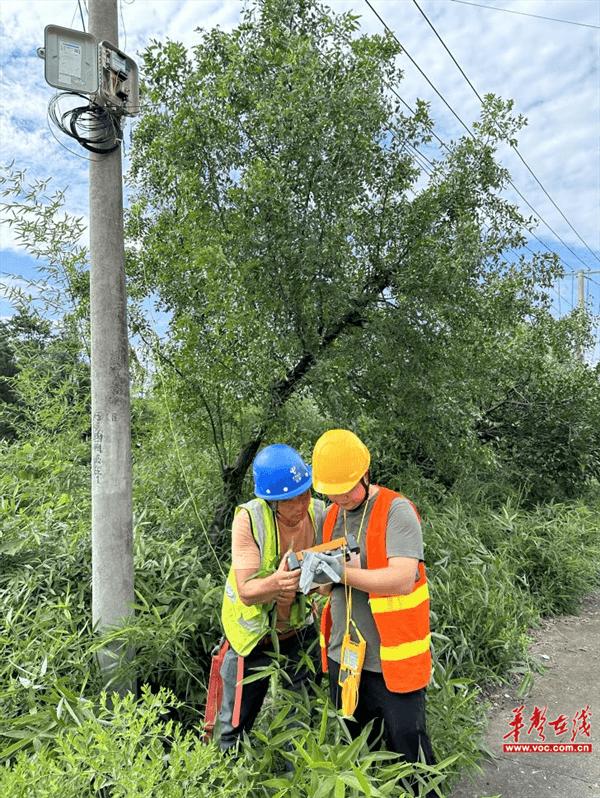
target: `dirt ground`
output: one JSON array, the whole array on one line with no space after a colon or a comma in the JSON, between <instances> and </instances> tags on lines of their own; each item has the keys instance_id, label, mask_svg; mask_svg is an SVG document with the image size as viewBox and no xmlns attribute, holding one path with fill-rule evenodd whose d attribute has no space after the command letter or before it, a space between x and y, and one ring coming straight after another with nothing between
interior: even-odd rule
<instances>
[{"instance_id":1,"label":"dirt ground","mask_svg":"<svg viewBox=\"0 0 600 798\"><path fill-rule=\"evenodd\" d=\"M493 755L493 761L481 763L484 773L465 777L452 794L454 798L600 798L600 591L586 598L579 615L546 620L534 633L535 640L531 648L533 655L545 666L545 673L536 674L530 693L522 698L517 696L518 685L500 688L490 696L491 707L485 745ZM513 709L525 705L522 711L524 726L520 732L519 742L540 742L535 728L527 735L534 708L546 708L545 742L570 743L574 718L584 708L589 707L590 738L579 729L574 743L592 743L594 753L503 753L503 743L514 742L514 738L504 741L504 735L514 730L508 725L514 717ZM568 731L558 737L549 723L562 714L567 717ZM580 726L580 715L575 726Z\"/></svg>"}]
</instances>

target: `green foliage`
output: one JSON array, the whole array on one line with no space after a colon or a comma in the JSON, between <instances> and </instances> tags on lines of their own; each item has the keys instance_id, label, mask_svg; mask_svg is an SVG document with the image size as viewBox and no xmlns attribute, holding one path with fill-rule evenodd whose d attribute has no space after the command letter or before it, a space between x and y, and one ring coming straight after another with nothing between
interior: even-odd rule
<instances>
[{"instance_id":1,"label":"green foliage","mask_svg":"<svg viewBox=\"0 0 600 798\"><path fill-rule=\"evenodd\" d=\"M574 505L548 504L533 511L520 509L510 502L497 511L466 504L456 498L430 515L425 526L426 552L432 599L432 626L436 640L436 656L442 665L461 678L481 684L527 668L527 631L540 615L575 612L583 597L600 583L600 553L597 512L582 503Z\"/></svg>"},{"instance_id":2,"label":"green foliage","mask_svg":"<svg viewBox=\"0 0 600 798\"><path fill-rule=\"evenodd\" d=\"M500 499L516 485L527 487L531 501L576 496L598 472L598 374L585 366L568 367L585 338L584 323L578 315L558 323L549 314L548 289L559 270L556 260L542 255L511 262L504 253L524 244L523 227L530 224L501 196L509 175L496 161L496 151L505 141L514 142L525 120L513 113L512 102L489 95L474 136L453 142L423 187L411 148L431 138L431 123L422 103L414 116L406 117L384 88L402 79L395 65L397 46L390 36L356 36L356 17L333 13L315 2L262 0L248 7L237 29L204 31L191 55L177 42L154 43L145 51L145 108L135 132L130 179L134 198L128 219L130 286L138 299L151 295L170 316L170 336L153 350L166 372L170 395L176 397L177 427L210 444L212 473L220 472L229 508L241 494L246 470L260 442L284 431L303 446L302 419L317 416L362 432L387 483L414 467L443 490L464 483L481 472L500 487ZM223 514L215 519L216 531L224 529ZM135 329L148 327L138 315Z\"/></svg>"},{"instance_id":3,"label":"green foliage","mask_svg":"<svg viewBox=\"0 0 600 798\"><path fill-rule=\"evenodd\" d=\"M59 794L65 798L83 798L94 795L132 797L201 798L219 793L225 796L319 798L333 796L384 798L388 796L407 795L402 790L404 779L431 787L442 784L463 757L457 754L444 758L435 767L400 763L395 754L369 751L366 740L368 728L352 743L343 724L326 701L320 699L313 708L317 729L310 725L310 705L298 704L297 697L281 692L278 697L278 712L271 715L264 732L258 731L252 748L246 743L238 759L222 755L214 744L204 745L196 734L184 731L170 717L178 707L178 701L164 688L154 695L145 687L138 701L130 694L123 699L114 693L109 702L104 692L97 706L82 700L75 711L69 704L70 721L50 745L43 739L34 754L19 754L11 766L0 769L0 788L4 794L22 798L47 798ZM293 707L295 728L289 728L288 719Z\"/></svg>"},{"instance_id":4,"label":"green foliage","mask_svg":"<svg viewBox=\"0 0 600 798\"><path fill-rule=\"evenodd\" d=\"M45 279L37 283L33 282L31 287L36 289L36 306L54 315L69 311L79 322L87 317L89 286L86 264L87 251L79 242L85 229L81 218L64 212L65 190L50 191L51 179L28 182L26 172L11 164L0 168L0 195L3 199L0 205L6 223L11 227L16 241L35 258L39 260ZM12 288L8 293L16 307L27 308L32 300L24 290Z\"/></svg>"},{"instance_id":5,"label":"green foliage","mask_svg":"<svg viewBox=\"0 0 600 798\"><path fill-rule=\"evenodd\" d=\"M548 506L533 513L509 504L501 511L469 506L455 498L438 507L424 500L436 665L428 699L429 727L440 764L430 770L402 766L366 749L363 740L347 746L343 726L321 697L288 703L278 690L276 702L266 709L240 761L233 766L212 746L202 746L197 738L210 647L215 641L221 580L209 574L214 565L209 551L184 536L174 539L158 524L142 516L136 524L135 553L137 588L136 615L129 625L108 638L137 649L132 668L140 684L171 688L177 698L145 694L139 703L117 700L114 710L93 703L101 688L93 652L105 641L94 639L89 626L89 558L86 527L89 507L78 499L86 494L87 464L71 464L71 477L55 449L40 463L30 443L21 442L3 450L4 463L23 461L38 467L3 469L4 483L18 497L26 494L28 512L17 513L11 539L25 541L4 554L0 586L2 601L2 702L1 749L12 763L2 771L2 779L16 795L48 796L53 788L69 796L71 787L84 797L103 785L109 795L203 795L205 781L226 794L234 788L249 796L295 795L304 798L340 793L349 796L399 794L401 775L437 783L445 796L461 767L474 766L484 719L477 686L527 671L527 631L539 611L573 609L581 596L594 585L599 559L594 512L583 505ZM71 499L46 500L66 474L71 483ZM138 453L139 466L149 470L157 455L152 447L143 463L144 449ZM299 715L300 727L288 728L292 706ZM122 741L126 729L132 730L128 742Z\"/></svg>"},{"instance_id":6,"label":"green foliage","mask_svg":"<svg viewBox=\"0 0 600 798\"><path fill-rule=\"evenodd\" d=\"M513 337L496 350L489 364L490 388L479 404L480 410L475 427L478 440L493 451L497 461L496 478L504 482L505 493L513 485L529 503L571 499L581 495L600 473L600 368L587 366L579 356L590 342L590 318L578 311L557 321L550 315L541 315L537 325L522 325L515 329ZM493 482L494 474L488 467L487 474Z\"/></svg>"},{"instance_id":7,"label":"green foliage","mask_svg":"<svg viewBox=\"0 0 600 798\"><path fill-rule=\"evenodd\" d=\"M11 225L50 279L40 307L15 294L16 316L0 325L0 609L0 793L20 798L92 796L288 796L304 798L402 795L404 777L448 790L460 767L474 765L483 723L479 688L528 671L527 633L541 613L573 612L584 594L599 583L598 480L600 467L600 371L577 361L590 325L580 312L557 322L549 313L547 291L558 267L542 255L511 264L502 253L523 243L521 215L500 196L509 175L495 161L496 148L515 139L524 119L513 116L512 103L488 96L473 140L455 141L424 187L410 149L431 137L425 105L410 119L391 101L384 84L401 79L394 65L398 46L387 36L356 37L356 16L331 14L313 1L263 0L248 8L237 30L203 32L191 56L179 43L155 43L147 50L144 112L134 136L128 266L133 329L155 360L147 374L138 363L133 408L136 606L129 623L99 639L91 627L89 516L89 405L86 253L79 243L82 221L62 214L63 196L11 169L1 180ZM440 764L433 768L400 764L388 753L368 751L365 733L353 744L323 696L290 699L279 691L236 761L199 742L199 728L210 650L220 635L218 613L228 545L207 533L212 515L250 489L245 470L263 440L286 440L309 456L316 437L333 424L355 427L371 447L374 478L411 496L424 510L436 669L428 697L429 727ZM108 642L136 656L115 663L114 677L136 678L142 697L103 697L95 653ZM143 300L150 296L170 315L170 334L160 341L144 317Z\"/></svg>"},{"instance_id":8,"label":"green foliage","mask_svg":"<svg viewBox=\"0 0 600 798\"><path fill-rule=\"evenodd\" d=\"M490 551L482 540L482 531L497 522L489 511L469 507L456 500L429 518L425 528L426 552L432 604L432 629L434 633L436 657L445 669L462 679L468 679L478 684L503 678L511 667L522 665L527 657L527 631L537 618L533 599L518 580L510 561L496 552Z\"/></svg>"},{"instance_id":9,"label":"green foliage","mask_svg":"<svg viewBox=\"0 0 600 798\"><path fill-rule=\"evenodd\" d=\"M369 795L374 798L410 794L402 791L406 781L418 789L417 784L427 784L432 787L443 782L448 772L461 756L456 754L441 761L435 766L431 766L401 762L395 754L383 751L370 751L367 740L371 727L367 727L355 740L351 739L344 725L327 701L318 701L315 707L305 706L303 711L293 696L278 695L278 712L265 731L257 733L258 746L246 747L246 757L264 754L254 774L255 788L253 795L277 798L288 796L295 798L326 798L333 796L352 798ZM274 766L281 757L288 763L287 773L273 776ZM286 714L294 707L294 728L285 728Z\"/></svg>"},{"instance_id":10,"label":"green foliage","mask_svg":"<svg viewBox=\"0 0 600 798\"><path fill-rule=\"evenodd\" d=\"M9 393L6 399L0 398L0 427L10 431L9 437L32 441L37 438L47 446L47 436L53 437L57 443L66 435L73 437L74 428L77 427L82 440L88 435L90 399L89 369L82 354L82 343L73 318L66 316L59 322L53 324L34 308L18 307L16 313L1 327L0 338L11 352L12 374L2 382ZM75 458L83 452L79 441L72 452Z\"/></svg>"},{"instance_id":11,"label":"green foliage","mask_svg":"<svg viewBox=\"0 0 600 798\"><path fill-rule=\"evenodd\" d=\"M600 584L600 549L598 513L597 507L580 503L567 505L550 503L537 508L535 512L525 512L508 504L492 517L493 521L481 529L482 540L504 560L521 584L525 586L538 611L544 615L575 613L580 606L582 598Z\"/></svg>"},{"instance_id":12,"label":"green foliage","mask_svg":"<svg viewBox=\"0 0 600 798\"><path fill-rule=\"evenodd\" d=\"M509 481L514 484L521 479L531 500L540 501L571 499L581 495L592 479L600 477L600 368L592 369L579 363L564 364L549 362L547 372L523 385L502 407L490 414L489 423Z\"/></svg>"},{"instance_id":13,"label":"green foliage","mask_svg":"<svg viewBox=\"0 0 600 798\"><path fill-rule=\"evenodd\" d=\"M427 691L427 715L428 731L434 751L439 761L459 754L459 758L449 771L448 776L452 782L456 773L466 768L474 769L481 753L480 746L487 722L484 705L480 700L480 688L475 680L453 677L451 666L446 669L442 666L439 656L435 656L432 682Z\"/></svg>"},{"instance_id":14,"label":"green foliage","mask_svg":"<svg viewBox=\"0 0 600 798\"><path fill-rule=\"evenodd\" d=\"M223 581L216 581L210 574L211 555L184 538L171 542L146 536L147 525L138 523L135 544L136 594L135 615L123 626L102 636L92 648L100 650L107 642L121 644L121 651L135 650L134 661L121 660L112 677L118 681L132 677L154 686L170 688L181 701L179 708L180 718L187 725L200 722L211 651L220 636L219 619Z\"/></svg>"},{"instance_id":15,"label":"green foliage","mask_svg":"<svg viewBox=\"0 0 600 798\"><path fill-rule=\"evenodd\" d=\"M13 767L0 769L0 791L14 798L85 798L93 796L121 798L209 798L218 793L224 796L250 796L249 788L243 786L247 779L240 766L222 757L213 746L204 746L197 735L182 732L178 725L165 717L177 706L177 701L165 689L154 695L145 688L138 703L131 694L122 699L113 694L110 704L104 693L96 710L87 701L81 717L64 733L56 737L52 748L45 746L30 757L20 756Z\"/></svg>"},{"instance_id":16,"label":"green foliage","mask_svg":"<svg viewBox=\"0 0 600 798\"><path fill-rule=\"evenodd\" d=\"M11 439L14 437L14 430L7 417L6 410L9 405L13 405L17 402L17 398L11 386L11 380L17 372L17 368L14 357L14 351L11 345L10 337L9 326L5 321L0 320L0 407L3 411L0 415L0 438Z\"/></svg>"},{"instance_id":17,"label":"green foliage","mask_svg":"<svg viewBox=\"0 0 600 798\"><path fill-rule=\"evenodd\" d=\"M173 401L170 385L159 382L152 393L133 402L134 417L132 429L132 442L134 466L134 501L143 511L143 523L151 528L153 537L163 536L171 540L189 536L213 558L209 568L215 573L221 573L218 563L211 551L206 538L207 522L219 498L220 485L219 466L210 442L201 434L190 434L199 427L192 423L191 428L189 414ZM156 469L157 461L162 465Z\"/></svg>"}]
</instances>

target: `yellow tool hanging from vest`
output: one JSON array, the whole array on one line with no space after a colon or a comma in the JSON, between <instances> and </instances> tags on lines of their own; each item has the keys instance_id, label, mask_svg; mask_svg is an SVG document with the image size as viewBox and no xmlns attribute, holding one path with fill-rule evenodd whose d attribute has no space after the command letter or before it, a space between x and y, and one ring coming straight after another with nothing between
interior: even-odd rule
<instances>
[{"instance_id":1,"label":"yellow tool hanging from vest","mask_svg":"<svg viewBox=\"0 0 600 798\"><path fill-rule=\"evenodd\" d=\"M354 623L352 623L359 642L353 642L350 632L344 635L342 645L338 684L342 687L341 700L342 716L349 717L353 716L358 703L360 679L364 662L366 650L366 641Z\"/></svg>"},{"instance_id":2,"label":"yellow tool hanging from vest","mask_svg":"<svg viewBox=\"0 0 600 798\"><path fill-rule=\"evenodd\" d=\"M342 642L338 680L338 685L342 688L341 699L341 709L343 717L352 717L358 704L359 696L359 686L366 653L366 641L352 617L352 589L344 577L344 585L346 604L346 621L345 632ZM359 545L365 519L368 502L365 502L356 541L356 547L360 555ZM346 527L346 515L344 511L344 531L348 538L348 533ZM356 641L352 639L353 631L357 639ZM344 569L347 570L347 562L344 562Z\"/></svg>"},{"instance_id":3,"label":"yellow tool hanging from vest","mask_svg":"<svg viewBox=\"0 0 600 798\"><path fill-rule=\"evenodd\" d=\"M352 618L352 589L345 585L346 593L346 630L342 642L338 683L342 689L341 696L341 707L343 716L352 717L358 704L360 680L366 652L366 641ZM354 631L357 641L351 639Z\"/></svg>"}]
</instances>

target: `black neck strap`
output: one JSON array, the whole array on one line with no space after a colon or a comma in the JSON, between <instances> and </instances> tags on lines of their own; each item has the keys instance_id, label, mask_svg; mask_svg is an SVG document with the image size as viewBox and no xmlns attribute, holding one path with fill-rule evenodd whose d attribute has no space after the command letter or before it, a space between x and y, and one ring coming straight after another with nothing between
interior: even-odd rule
<instances>
[{"instance_id":1,"label":"black neck strap","mask_svg":"<svg viewBox=\"0 0 600 798\"><path fill-rule=\"evenodd\" d=\"M350 512L355 512L361 508L362 508L366 501L368 501L369 495L370 482L363 476L360 481L360 483L365 489L365 496L357 506Z\"/></svg>"}]
</instances>

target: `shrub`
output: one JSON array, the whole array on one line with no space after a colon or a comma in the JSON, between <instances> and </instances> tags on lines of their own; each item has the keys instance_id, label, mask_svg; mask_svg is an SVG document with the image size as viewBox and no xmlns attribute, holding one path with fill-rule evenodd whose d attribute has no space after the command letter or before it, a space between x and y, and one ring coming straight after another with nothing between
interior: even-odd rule
<instances>
[{"instance_id":1,"label":"shrub","mask_svg":"<svg viewBox=\"0 0 600 798\"><path fill-rule=\"evenodd\" d=\"M481 529L494 521L491 512L473 511L456 500L429 518L425 526L426 553L432 605L432 629L436 654L442 665L461 679L471 679L477 684L501 680L513 667L523 665L527 659L527 629L536 622L537 615L533 600L527 593L526 584L517 581L508 561L499 553L490 551L481 540Z\"/></svg>"},{"instance_id":2,"label":"shrub","mask_svg":"<svg viewBox=\"0 0 600 798\"><path fill-rule=\"evenodd\" d=\"M182 732L179 725L165 718L179 703L166 689L154 695L145 687L139 702L130 694L123 698L113 694L110 707L106 694L102 694L98 709L93 712L89 701L87 715L76 725L30 756L20 755L13 766L0 769L0 794L18 798L85 798L93 796L104 798L194 798L213 798L216 794L241 798L250 794L245 767L221 756L214 744L205 746L195 734Z\"/></svg>"}]
</instances>

